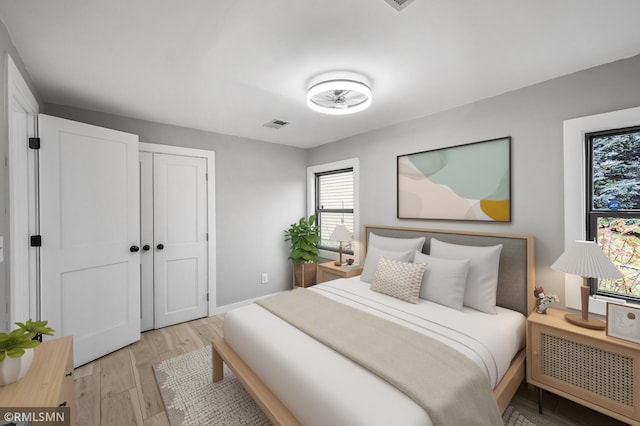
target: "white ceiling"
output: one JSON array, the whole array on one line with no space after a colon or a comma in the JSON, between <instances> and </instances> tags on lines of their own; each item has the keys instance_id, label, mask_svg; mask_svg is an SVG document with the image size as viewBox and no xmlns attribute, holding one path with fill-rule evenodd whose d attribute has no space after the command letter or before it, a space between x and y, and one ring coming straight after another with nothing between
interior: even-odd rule
<instances>
[{"instance_id":1,"label":"white ceiling","mask_svg":"<svg viewBox=\"0 0 640 426\"><path fill-rule=\"evenodd\" d=\"M640 53L640 0L416 0L400 13L382 0L1 0L0 15L44 101L137 118L301 147L315 146L485 98L573 72ZM330 117L312 111L305 106L305 91L318 75L333 71L357 72L367 77L373 92L373 106L360 114ZM292 122L278 131L261 125L275 118Z\"/></svg>"}]
</instances>

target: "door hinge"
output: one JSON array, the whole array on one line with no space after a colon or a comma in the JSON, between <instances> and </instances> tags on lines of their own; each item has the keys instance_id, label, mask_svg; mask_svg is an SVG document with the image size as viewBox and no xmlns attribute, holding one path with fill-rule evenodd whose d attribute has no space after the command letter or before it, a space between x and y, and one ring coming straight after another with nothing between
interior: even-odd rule
<instances>
[{"instance_id":1,"label":"door hinge","mask_svg":"<svg viewBox=\"0 0 640 426\"><path fill-rule=\"evenodd\" d=\"M36 150L40 149L41 145L41 142L39 137L30 137L29 140L29 148L32 149Z\"/></svg>"},{"instance_id":2,"label":"door hinge","mask_svg":"<svg viewBox=\"0 0 640 426\"><path fill-rule=\"evenodd\" d=\"M30 236L30 246L33 247L41 247L42 245L42 239L41 235L32 235L34 236Z\"/></svg>"},{"instance_id":3,"label":"door hinge","mask_svg":"<svg viewBox=\"0 0 640 426\"><path fill-rule=\"evenodd\" d=\"M209 299L209 293L207 293L206 296L206 300L208 303Z\"/></svg>"},{"instance_id":4,"label":"door hinge","mask_svg":"<svg viewBox=\"0 0 640 426\"><path fill-rule=\"evenodd\" d=\"M206 236L206 241L210 240L209 239L209 234L207 231Z\"/></svg>"},{"instance_id":5,"label":"door hinge","mask_svg":"<svg viewBox=\"0 0 640 426\"><path fill-rule=\"evenodd\" d=\"M208 181L208 173L205 173L205 180Z\"/></svg>"}]
</instances>

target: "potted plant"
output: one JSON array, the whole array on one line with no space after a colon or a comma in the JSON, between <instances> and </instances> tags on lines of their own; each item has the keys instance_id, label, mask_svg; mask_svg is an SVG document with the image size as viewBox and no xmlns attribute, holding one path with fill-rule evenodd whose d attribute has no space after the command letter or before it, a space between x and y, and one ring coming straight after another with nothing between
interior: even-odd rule
<instances>
[{"instance_id":1,"label":"potted plant","mask_svg":"<svg viewBox=\"0 0 640 426\"><path fill-rule=\"evenodd\" d=\"M293 223L285 232L285 241L291 241L290 259L294 265L295 286L307 287L315 284L317 264L318 260L318 246L321 240L319 227L315 224L317 216L313 215L308 218L302 217L297 223Z\"/></svg>"},{"instance_id":2,"label":"potted plant","mask_svg":"<svg viewBox=\"0 0 640 426\"><path fill-rule=\"evenodd\" d=\"M26 323L16 322L17 328L8 333L0 333L0 387L15 382L23 377L27 372L33 359L33 349L41 343L40 339L42 335L53 335L54 330L46 326L49 321L32 321L30 318Z\"/></svg>"}]
</instances>

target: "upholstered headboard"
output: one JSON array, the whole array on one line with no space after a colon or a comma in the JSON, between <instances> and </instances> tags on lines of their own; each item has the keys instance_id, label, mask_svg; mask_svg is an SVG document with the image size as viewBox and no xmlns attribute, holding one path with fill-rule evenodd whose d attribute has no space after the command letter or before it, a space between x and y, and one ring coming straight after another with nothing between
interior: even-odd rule
<instances>
[{"instance_id":1,"label":"upholstered headboard","mask_svg":"<svg viewBox=\"0 0 640 426\"><path fill-rule=\"evenodd\" d=\"M393 227L376 225L365 225L363 235L363 248L365 257L370 231L381 236L400 238L406 238L427 237L422 251L429 255L430 247L430 241L432 237L445 242L464 245L483 246L503 245L500 258L497 294L497 305L520 312L527 315L533 311L535 302L533 295L535 285L534 268L534 236L524 235L504 234L412 228Z\"/></svg>"}]
</instances>

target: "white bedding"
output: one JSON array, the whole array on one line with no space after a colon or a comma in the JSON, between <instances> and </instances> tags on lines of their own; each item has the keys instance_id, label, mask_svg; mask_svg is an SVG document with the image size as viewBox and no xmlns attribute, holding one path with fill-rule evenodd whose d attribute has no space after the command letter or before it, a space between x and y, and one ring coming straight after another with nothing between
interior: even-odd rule
<instances>
[{"instance_id":1,"label":"white bedding","mask_svg":"<svg viewBox=\"0 0 640 426\"><path fill-rule=\"evenodd\" d=\"M254 304L228 312L224 318L224 339L304 425L385 425L392 424L415 425L430 425L431 421L424 410L401 392L373 374L276 317L258 305ZM524 345L525 335L525 317L519 313L498 307L496 316L465 308L459 311L424 300L415 305L369 290L370 285L354 278L331 281L315 286L310 289L338 301L399 323L435 338L464 353L484 370L494 388L508 368L511 360Z\"/></svg>"}]
</instances>

